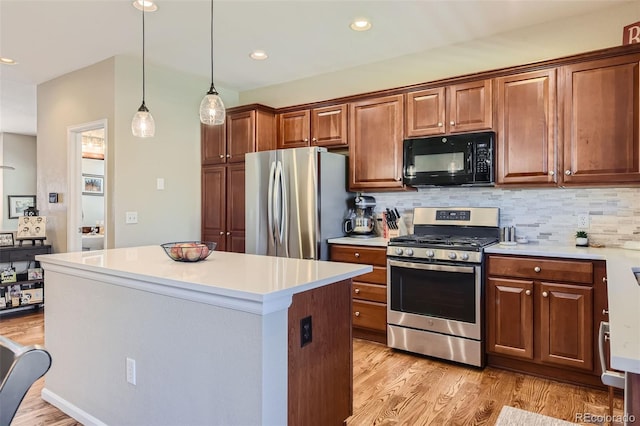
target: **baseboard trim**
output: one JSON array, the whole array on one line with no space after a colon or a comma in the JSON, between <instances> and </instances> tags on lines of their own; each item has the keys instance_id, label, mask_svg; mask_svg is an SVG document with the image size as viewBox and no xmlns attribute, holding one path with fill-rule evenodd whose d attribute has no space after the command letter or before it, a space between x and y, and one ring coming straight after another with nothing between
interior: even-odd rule
<instances>
[{"instance_id":1,"label":"baseboard trim","mask_svg":"<svg viewBox=\"0 0 640 426\"><path fill-rule=\"evenodd\" d=\"M107 424L94 417L88 413L46 388L42 388L41 395L42 399L60 410L85 426L107 426Z\"/></svg>"}]
</instances>

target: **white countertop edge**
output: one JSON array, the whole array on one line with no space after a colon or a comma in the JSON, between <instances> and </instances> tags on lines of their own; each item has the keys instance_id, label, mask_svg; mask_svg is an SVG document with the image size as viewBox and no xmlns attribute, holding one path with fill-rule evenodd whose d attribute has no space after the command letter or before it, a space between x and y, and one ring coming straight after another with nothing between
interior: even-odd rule
<instances>
[{"instance_id":1,"label":"white countertop edge","mask_svg":"<svg viewBox=\"0 0 640 426\"><path fill-rule=\"evenodd\" d=\"M241 311L259 315L264 315L286 309L291 305L293 294L299 293L333 283L345 280L372 271L372 265L363 265L355 271L335 275L330 278L315 280L295 287L278 290L267 294L260 294L156 277L149 277L122 271L112 272L104 267L97 272L93 266L73 263L43 257L38 259L45 271L51 271L109 283L116 285L167 296Z\"/></svg>"},{"instance_id":2,"label":"white countertop edge","mask_svg":"<svg viewBox=\"0 0 640 426\"><path fill-rule=\"evenodd\" d=\"M598 248L562 247L525 244L518 244L514 246L505 246L498 244L484 248L484 254L509 254L530 256L553 257L558 257L572 259L606 260L606 253L597 253Z\"/></svg>"},{"instance_id":3,"label":"white countertop edge","mask_svg":"<svg viewBox=\"0 0 640 426\"><path fill-rule=\"evenodd\" d=\"M382 237L363 238L349 237L338 237L336 238L331 238L327 240L328 244L339 244L360 246L387 247L389 240Z\"/></svg>"},{"instance_id":4,"label":"white countertop edge","mask_svg":"<svg viewBox=\"0 0 640 426\"><path fill-rule=\"evenodd\" d=\"M617 370L622 371L633 373L640 374L640 359L636 359L618 356L611 354L610 364L612 368Z\"/></svg>"}]
</instances>

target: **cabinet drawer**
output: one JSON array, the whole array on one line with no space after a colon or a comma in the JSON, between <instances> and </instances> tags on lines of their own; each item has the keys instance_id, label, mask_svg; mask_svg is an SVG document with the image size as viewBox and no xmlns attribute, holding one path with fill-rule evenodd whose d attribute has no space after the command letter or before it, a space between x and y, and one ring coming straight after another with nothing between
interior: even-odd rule
<instances>
[{"instance_id":1,"label":"cabinet drawer","mask_svg":"<svg viewBox=\"0 0 640 426\"><path fill-rule=\"evenodd\" d=\"M375 284L386 285L387 277L387 271L386 267L373 266L373 271L369 273L354 278L358 281Z\"/></svg>"},{"instance_id":2,"label":"cabinet drawer","mask_svg":"<svg viewBox=\"0 0 640 426\"><path fill-rule=\"evenodd\" d=\"M387 291L386 286L356 282L352 282L352 297L355 299L359 299L377 302L382 303L386 303L387 299Z\"/></svg>"},{"instance_id":3,"label":"cabinet drawer","mask_svg":"<svg viewBox=\"0 0 640 426\"><path fill-rule=\"evenodd\" d=\"M358 246L338 245L331 245L330 256L332 261L347 262L354 263L369 264L386 267L386 249L381 247L379 248Z\"/></svg>"},{"instance_id":4,"label":"cabinet drawer","mask_svg":"<svg viewBox=\"0 0 640 426\"><path fill-rule=\"evenodd\" d=\"M387 305L382 303L353 300L353 313L352 317L353 321L353 327L365 328L380 331L386 331L386 319Z\"/></svg>"},{"instance_id":5,"label":"cabinet drawer","mask_svg":"<svg viewBox=\"0 0 640 426\"><path fill-rule=\"evenodd\" d=\"M583 261L559 259L558 260L534 258L517 257L497 256L491 255L488 261L488 274L492 276L503 276L527 278L537 280L548 280L592 284L593 282L593 266L591 261Z\"/></svg>"}]
</instances>

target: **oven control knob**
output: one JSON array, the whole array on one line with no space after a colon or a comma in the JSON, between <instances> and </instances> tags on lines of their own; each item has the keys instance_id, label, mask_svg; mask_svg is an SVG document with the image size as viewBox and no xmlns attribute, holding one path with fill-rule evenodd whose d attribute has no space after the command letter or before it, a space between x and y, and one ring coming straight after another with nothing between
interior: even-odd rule
<instances>
[{"instance_id":1,"label":"oven control knob","mask_svg":"<svg viewBox=\"0 0 640 426\"><path fill-rule=\"evenodd\" d=\"M461 253L461 259L467 261L465 260L469 260L469 255L467 253L463 253L462 255Z\"/></svg>"},{"instance_id":2,"label":"oven control knob","mask_svg":"<svg viewBox=\"0 0 640 426\"><path fill-rule=\"evenodd\" d=\"M433 250L427 250L426 255L427 257L431 258L435 256L435 254Z\"/></svg>"},{"instance_id":3,"label":"oven control knob","mask_svg":"<svg viewBox=\"0 0 640 426\"><path fill-rule=\"evenodd\" d=\"M406 255L409 256L413 256L414 253L412 249L407 249L406 251Z\"/></svg>"},{"instance_id":4,"label":"oven control knob","mask_svg":"<svg viewBox=\"0 0 640 426\"><path fill-rule=\"evenodd\" d=\"M456 259L456 257L457 257L455 252L450 252L448 255L449 259Z\"/></svg>"},{"instance_id":5,"label":"oven control knob","mask_svg":"<svg viewBox=\"0 0 640 426\"><path fill-rule=\"evenodd\" d=\"M402 255L403 253L403 249L401 248L396 248L395 251L397 255Z\"/></svg>"}]
</instances>

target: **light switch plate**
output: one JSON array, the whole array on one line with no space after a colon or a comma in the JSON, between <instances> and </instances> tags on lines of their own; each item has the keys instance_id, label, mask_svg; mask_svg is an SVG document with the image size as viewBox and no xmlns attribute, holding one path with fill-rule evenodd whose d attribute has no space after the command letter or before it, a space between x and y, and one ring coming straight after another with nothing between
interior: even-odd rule
<instances>
[{"instance_id":1,"label":"light switch plate","mask_svg":"<svg viewBox=\"0 0 640 426\"><path fill-rule=\"evenodd\" d=\"M165 188L165 182L164 178L157 178L157 190L164 190Z\"/></svg>"},{"instance_id":2,"label":"light switch plate","mask_svg":"<svg viewBox=\"0 0 640 426\"><path fill-rule=\"evenodd\" d=\"M138 219L137 212L126 212L126 218L125 223L128 224L134 224L138 223Z\"/></svg>"}]
</instances>

